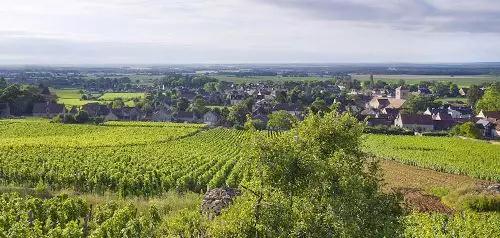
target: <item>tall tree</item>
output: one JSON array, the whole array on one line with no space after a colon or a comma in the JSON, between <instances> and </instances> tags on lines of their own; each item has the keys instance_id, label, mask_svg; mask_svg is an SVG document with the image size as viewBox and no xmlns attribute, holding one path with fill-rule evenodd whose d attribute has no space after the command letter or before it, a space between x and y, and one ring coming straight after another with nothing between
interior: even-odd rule
<instances>
[{"instance_id":1,"label":"tall tree","mask_svg":"<svg viewBox=\"0 0 500 238\"><path fill-rule=\"evenodd\" d=\"M437 107L441 105L439 102L435 101L435 98L431 96L416 95L412 95L404 104L403 106L406 111L412 113L422 112L426 110L428 108L433 108Z\"/></svg>"},{"instance_id":2,"label":"tall tree","mask_svg":"<svg viewBox=\"0 0 500 238\"><path fill-rule=\"evenodd\" d=\"M477 101L481 98L482 94L482 92L478 86L476 85L471 85L468 90L466 96L467 96L469 105L475 108Z\"/></svg>"},{"instance_id":3,"label":"tall tree","mask_svg":"<svg viewBox=\"0 0 500 238\"><path fill-rule=\"evenodd\" d=\"M395 196L386 194L381 191L377 163L368 163L361 150L363 127L352 115L334 112L323 115L311 114L295 128L290 131L272 136L260 137L258 133L253 134L258 136L253 140L256 145L256 150L249 166L252 166L255 180L244 184L246 193L240 198L224 213L212 222L209 232L216 237L398 237L402 227L400 223L402 212Z\"/></svg>"},{"instance_id":4,"label":"tall tree","mask_svg":"<svg viewBox=\"0 0 500 238\"><path fill-rule=\"evenodd\" d=\"M2 77L0 77L0 93L1 91L1 90L7 87L7 81Z\"/></svg>"},{"instance_id":5,"label":"tall tree","mask_svg":"<svg viewBox=\"0 0 500 238\"><path fill-rule=\"evenodd\" d=\"M481 99L478 100L476 107L476 111L481 111L479 110L488 111L500 111L500 87L496 86L490 86L490 87L486 89L484 94Z\"/></svg>"},{"instance_id":6,"label":"tall tree","mask_svg":"<svg viewBox=\"0 0 500 238\"><path fill-rule=\"evenodd\" d=\"M285 111L281 110L281 111L274 112L269 115L268 128L271 130L277 130L279 131L290 130L292 127L297 121L297 119L292 115Z\"/></svg>"}]
</instances>

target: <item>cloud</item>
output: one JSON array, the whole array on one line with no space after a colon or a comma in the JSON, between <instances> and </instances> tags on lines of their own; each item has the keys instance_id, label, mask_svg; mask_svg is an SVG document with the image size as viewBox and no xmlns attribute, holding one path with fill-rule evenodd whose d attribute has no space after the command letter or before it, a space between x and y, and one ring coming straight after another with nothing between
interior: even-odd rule
<instances>
[{"instance_id":1,"label":"cloud","mask_svg":"<svg viewBox=\"0 0 500 238\"><path fill-rule=\"evenodd\" d=\"M333 62L370 62L393 61L417 62L440 61L498 61L500 53L499 17L500 1L496 0L349 0L142 0L2 0L0 28L0 64L23 63L193 63L211 62L216 63ZM472 34L477 32L490 34Z\"/></svg>"},{"instance_id":2,"label":"cloud","mask_svg":"<svg viewBox=\"0 0 500 238\"><path fill-rule=\"evenodd\" d=\"M500 33L500 5L499 1L491 0L477 0L473 1L463 0L389 0L385 1L363 0L255 0L254 1L273 5L280 8L294 10L295 12L304 13L309 17L331 21L346 21L372 27L376 25L388 26L394 29L403 30L420 30L433 32L459 32L482 33Z\"/></svg>"}]
</instances>

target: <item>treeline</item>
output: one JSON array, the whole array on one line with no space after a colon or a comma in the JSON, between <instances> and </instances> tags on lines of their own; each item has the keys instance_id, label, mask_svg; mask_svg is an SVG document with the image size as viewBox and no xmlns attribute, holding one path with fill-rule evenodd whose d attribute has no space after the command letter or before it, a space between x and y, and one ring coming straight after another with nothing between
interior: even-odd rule
<instances>
[{"instance_id":1,"label":"treeline","mask_svg":"<svg viewBox=\"0 0 500 238\"><path fill-rule=\"evenodd\" d=\"M48 87L41 85L37 86L29 85L22 86L17 84L7 84L6 80L0 77L0 103L8 103L10 108L10 114L16 116L31 114L33 109L33 105L36 103L44 102L52 100Z\"/></svg>"}]
</instances>

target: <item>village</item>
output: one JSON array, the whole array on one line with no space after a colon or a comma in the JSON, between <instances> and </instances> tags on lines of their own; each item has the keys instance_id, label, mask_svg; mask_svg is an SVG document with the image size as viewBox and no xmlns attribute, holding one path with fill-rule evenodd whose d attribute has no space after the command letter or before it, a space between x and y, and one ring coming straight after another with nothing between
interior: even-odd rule
<instances>
[{"instance_id":1,"label":"village","mask_svg":"<svg viewBox=\"0 0 500 238\"><path fill-rule=\"evenodd\" d=\"M279 112L288 114L301 121L309 112L326 112L330 110L347 111L362 121L370 128L377 128L376 132L392 134L395 128L406 133L422 133L445 134L455 126L471 121L480 132L482 138L489 139L500 138L500 112L483 110L475 111L472 105L459 100L441 103L435 103L440 96L438 91L449 86L438 82L424 82L417 85L408 85L402 80L396 84L390 84L380 81L375 82L372 74L370 81L361 82L351 79L349 75L337 75L332 80L305 82L283 82L233 83L216 80L206 75L174 75L155 81L155 85L145 88L145 98L135 100L134 106L125 105L122 99L118 98L111 102L90 102L76 107L58 102L58 96L46 88L43 96L29 108L23 111L15 110L11 111L11 107L19 107L15 101L0 103L0 118L21 116L51 118L73 116L77 115L80 111L86 113L86 117L98 118L102 121L143 121L201 123L211 126L217 126L243 128L244 124L251 119L258 129L272 129L267 125L271 114ZM103 87L89 84L81 98L90 98L93 92L116 90L116 82ZM450 89L455 91L455 98L469 98L469 88L457 86L449 83ZM475 88L479 95L483 94L487 87ZM450 94L445 89L444 95ZM184 83L178 84L179 79ZM125 81L130 85L130 80Z\"/></svg>"}]
</instances>

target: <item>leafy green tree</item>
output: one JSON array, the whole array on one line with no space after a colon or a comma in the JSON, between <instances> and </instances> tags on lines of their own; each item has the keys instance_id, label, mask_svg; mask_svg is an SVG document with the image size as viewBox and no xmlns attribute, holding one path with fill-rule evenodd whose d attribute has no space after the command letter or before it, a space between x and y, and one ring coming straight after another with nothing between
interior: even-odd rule
<instances>
[{"instance_id":1,"label":"leafy green tree","mask_svg":"<svg viewBox=\"0 0 500 238\"><path fill-rule=\"evenodd\" d=\"M449 94L447 94L451 97L457 97L459 94L459 89L457 84L451 83L449 87Z\"/></svg>"},{"instance_id":2,"label":"leafy green tree","mask_svg":"<svg viewBox=\"0 0 500 238\"><path fill-rule=\"evenodd\" d=\"M6 80L2 77L0 77L0 93L1 95L1 90L7 87L8 85Z\"/></svg>"},{"instance_id":3,"label":"leafy green tree","mask_svg":"<svg viewBox=\"0 0 500 238\"><path fill-rule=\"evenodd\" d=\"M329 109L324 100L320 98L316 98L316 100L311 104L310 108L311 112L316 113L314 114L321 112L329 112Z\"/></svg>"},{"instance_id":4,"label":"leafy green tree","mask_svg":"<svg viewBox=\"0 0 500 238\"><path fill-rule=\"evenodd\" d=\"M431 96L417 95L413 95L408 98L408 100L404 103L403 108L408 112L413 113L422 112L426 110L428 108L432 108L439 107L440 103L437 101L435 101L435 98Z\"/></svg>"},{"instance_id":5,"label":"leafy green tree","mask_svg":"<svg viewBox=\"0 0 500 238\"><path fill-rule=\"evenodd\" d=\"M204 99L202 97L198 97L198 95L190 106L190 111L198 115L202 115L208 112L209 110L210 109L206 107Z\"/></svg>"},{"instance_id":6,"label":"leafy green tree","mask_svg":"<svg viewBox=\"0 0 500 238\"><path fill-rule=\"evenodd\" d=\"M286 91L278 91L276 94L276 99L275 97L276 102L281 103L287 103L288 96Z\"/></svg>"},{"instance_id":7,"label":"leafy green tree","mask_svg":"<svg viewBox=\"0 0 500 238\"><path fill-rule=\"evenodd\" d=\"M189 105L189 101L185 98L182 97L177 100L176 107L177 111L186 111L188 109Z\"/></svg>"},{"instance_id":8,"label":"leafy green tree","mask_svg":"<svg viewBox=\"0 0 500 238\"><path fill-rule=\"evenodd\" d=\"M218 87L218 82L209 82L205 84L203 88L206 92L216 92Z\"/></svg>"},{"instance_id":9,"label":"leafy green tree","mask_svg":"<svg viewBox=\"0 0 500 238\"><path fill-rule=\"evenodd\" d=\"M447 96L450 90L450 89L449 85L441 82L434 82L433 85L430 86L431 91L438 97L443 97Z\"/></svg>"},{"instance_id":10,"label":"leafy green tree","mask_svg":"<svg viewBox=\"0 0 500 238\"><path fill-rule=\"evenodd\" d=\"M125 107L125 104L122 98L115 98L117 99L113 100L112 105L111 105L113 109L119 109Z\"/></svg>"},{"instance_id":11,"label":"leafy green tree","mask_svg":"<svg viewBox=\"0 0 500 238\"><path fill-rule=\"evenodd\" d=\"M243 185L246 192L225 214L217 218L209 230L212 235L250 237L391 237L399 236L402 229L400 222L402 211L395 196L383 193L380 188L380 177L377 163L368 162L361 150L363 127L356 119L348 114L340 114L334 111L324 115L312 114L290 131L270 137L254 137L256 148L252 165L255 173L254 180ZM233 219L241 216L241 220Z\"/></svg>"},{"instance_id":12,"label":"leafy green tree","mask_svg":"<svg viewBox=\"0 0 500 238\"><path fill-rule=\"evenodd\" d=\"M475 85L471 85L468 90L466 96L467 96L469 105L475 108L476 106L477 101L481 98L482 94L482 92L479 87L480 86Z\"/></svg>"},{"instance_id":13,"label":"leafy green tree","mask_svg":"<svg viewBox=\"0 0 500 238\"><path fill-rule=\"evenodd\" d=\"M488 111L500 111L500 88L496 86L490 86L490 87L486 89L484 94L481 99L478 100L476 107L476 111L481 111L479 110Z\"/></svg>"},{"instance_id":14,"label":"leafy green tree","mask_svg":"<svg viewBox=\"0 0 500 238\"><path fill-rule=\"evenodd\" d=\"M243 126L246 120L246 116L247 114L251 114L251 110L252 104L251 100L245 100L233 106L229 109L228 121L234 125L241 126Z\"/></svg>"},{"instance_id":15,"label":"leafy green tree","mask_svg":"<svg viewBox=\"0 0 500 238\"><path fill-rule=\"evenodd\" d=\"M87 112L83 110L79 110L77 114L75 116L75 121L78 123L86 123L90 121L90 116Z\"/></svg>"},{"instance_id":16,"label":"leafy green tree","mask_svg":"<svg viewBox=\"0 0 500 238\"><path fill-rule=\"evenodd\" d=\"M282 111L277 111L270 114L269 117L268 125L267 125L270 130L277 130L279 131L290 130L292 127L297 121L297 120L294 116L290 114L285 111L281 110Z\"/></svg>"},{"instance_id":17,"label":"leafy green tree","mask_svg":"<svg viewBox=\"0 0 500 238\"><path fill-rule=\"evenodd\" d=\"M481 138L481 134L479 130L475 125L473 122L467 122L459 125L457 125L450 130L450 135L455 136L463 136L471 138L479 139Z\"/></svg>"},{"instance_id":18,"label":"leafy green tree","mask_svg":"<svg viewBox=\"0 0 500 238\"><path fill-rule=\"evenodd\" d=\"M262 130L266 129L266 124L261 120L257 119L253 119L250 114L247 114L246 117L246 121L244 124L244 129L246 130L253 131L258 130Z\"/></svg>"}]
</instances>

